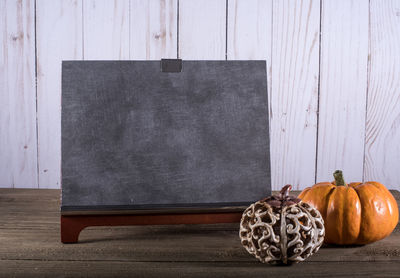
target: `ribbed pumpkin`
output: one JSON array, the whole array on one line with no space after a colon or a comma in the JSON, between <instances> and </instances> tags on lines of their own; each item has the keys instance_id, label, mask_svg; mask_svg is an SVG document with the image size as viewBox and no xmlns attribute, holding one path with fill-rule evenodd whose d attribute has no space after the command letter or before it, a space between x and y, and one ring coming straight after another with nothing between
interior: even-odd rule
<instances>
[{"instance_id":1,"label":"ribbed pumpkin","mask_svg":"<svg viewBox=\"0 0 400 278\"><path fill-rule=\"evenodd\" d=\"M388 191L386 187L380 183L372 181L363 183L358 182L354 182L347 185L344 180L342 171L338 170L334 173L335 182L326 182L318 183L311 187L304 189L298 197L319 210L324 220L325 230L325 243L344 245L361 245L371 243L384 238L390 234L398 223L399 213L397 203L392 194Z\"/></svg>"}]
</instances>

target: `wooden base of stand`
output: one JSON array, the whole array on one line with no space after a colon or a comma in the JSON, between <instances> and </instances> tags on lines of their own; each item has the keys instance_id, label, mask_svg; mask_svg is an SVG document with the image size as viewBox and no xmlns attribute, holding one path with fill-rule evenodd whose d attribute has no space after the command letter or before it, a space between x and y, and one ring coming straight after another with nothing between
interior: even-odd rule
<instances>
[{"instance_id":1,"label":"wooden base of stand","mask_svg":"<svg viewBox=\"0 0 400 278\"><path fill-rule=\"evenodd\" d=\"M226 223L239 223L242 215L242 212L225 212L221 213L198 213L176 214L163 214L141 215L135 215L131 214L125 215L61 215L61 243L74 243L78 242L80 232L85 228L91 226L115 226L138 225L163 225L186 224L203 224Z\"/></svg>"}]
</instances>

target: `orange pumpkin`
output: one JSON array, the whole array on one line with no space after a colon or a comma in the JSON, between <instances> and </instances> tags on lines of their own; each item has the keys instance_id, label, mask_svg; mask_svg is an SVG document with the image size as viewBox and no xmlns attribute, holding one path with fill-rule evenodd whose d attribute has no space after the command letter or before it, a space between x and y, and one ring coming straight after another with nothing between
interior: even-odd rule
<instances>
[{"instance_id":1,"label":"orange pumpkin","mask_svg":"<svg viewBox=\"0 0 400 278\"><path fill-rule=\"evenodd\" d=\"M325 223L325 242L333 244L346 245L354 244L359 245L370 243L384 238L390 234L398 223L399 213L397 203L393 196L384 185L374 181L364 183L356 182L347 185L344 181L342 171L338 170L334 174L335 181L331 183L327 182L318 183L311 187L304 189L298 197L303 201L312 205L320 211Z\"/></svg>"}]
</instances>

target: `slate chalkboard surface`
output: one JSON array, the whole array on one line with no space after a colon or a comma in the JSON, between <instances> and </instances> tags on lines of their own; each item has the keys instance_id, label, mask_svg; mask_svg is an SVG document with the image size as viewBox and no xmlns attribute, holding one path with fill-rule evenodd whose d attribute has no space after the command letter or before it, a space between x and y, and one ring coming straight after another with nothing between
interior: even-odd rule
<instances>
[{"instance_id":1,"label":"slate chalkboard surface","mask_svg":"<svg viewBox=\"0 0 400 278\"><path fill-rule=\"evenodd\" d=\"M269 136L266 73L265 61L183 61L183 72L161 72L160 61L63 61L62 69L62 211L99 210L112 210L121 209L136 210L178 208L216 208L245 205L270 194Z\"/></svg>"}]
</instances>

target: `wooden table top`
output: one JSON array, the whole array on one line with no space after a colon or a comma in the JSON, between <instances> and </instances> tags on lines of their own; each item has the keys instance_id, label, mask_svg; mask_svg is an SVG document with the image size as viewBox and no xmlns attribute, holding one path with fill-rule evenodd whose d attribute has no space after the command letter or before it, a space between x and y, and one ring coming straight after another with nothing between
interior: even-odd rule
<instances>
[{"instance_id":1,"label":"wooden table top","mask_svg":"<svg viewBox=\"0 0 400 278\"><path fill-rule=\"evenodd\" d=\"M260 263L245 251L241 245L238 235L238 224L184 225L113 227L90 227L81 232L78 244L61 244L60 239L60 215L59 208L60 190L10 189L0 189L0 277L25 277L135 277L290 277L339 277L344 276L355 277L359 276L400 277L400 226L387 238L369 245L356 247L323 246L317 253L303 263L290 266L272 266ZM399 191L391 191L399 203L400 195Z\"/></svg>"}]
</instances>

